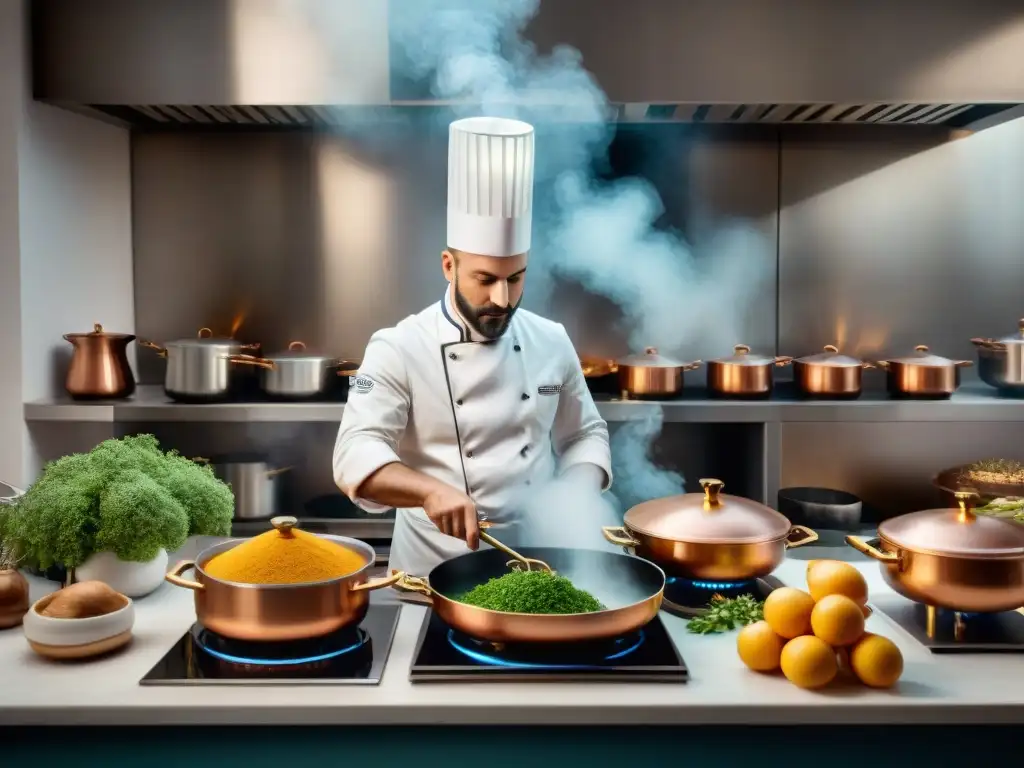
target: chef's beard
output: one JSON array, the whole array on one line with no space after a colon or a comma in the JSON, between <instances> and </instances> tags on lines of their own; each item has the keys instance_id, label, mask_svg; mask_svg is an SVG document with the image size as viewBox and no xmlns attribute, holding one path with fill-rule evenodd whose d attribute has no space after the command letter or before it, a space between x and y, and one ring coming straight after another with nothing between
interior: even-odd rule
<instances>
[{"instance_id":1,"label":"chef's beard","mask_svg":"<svg viewBox=\"0 0 1024 768\"><path fill-rule=\"evenodd\" d=\"M515 305L504 308L489 303L481 307L473 307L459 289L457 276L456 275L453 288L455 304L461 316L470 327L488 340L495 340L501 337L507 330L514 314L522 300L522 296Z\"/></svg>"}]
</instances>

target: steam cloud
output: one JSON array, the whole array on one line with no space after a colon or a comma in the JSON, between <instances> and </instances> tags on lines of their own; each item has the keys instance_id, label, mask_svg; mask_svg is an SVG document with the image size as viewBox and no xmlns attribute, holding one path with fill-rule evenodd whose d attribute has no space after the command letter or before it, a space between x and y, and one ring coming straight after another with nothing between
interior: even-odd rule
<instances>
[{"instance_id":1,"label":"steam cloud","mask_svg":"<svg viewBox=\"0 0 1024 768\"><path fill-rule=\"evenodd\" d=\"M655 229L654 224L665 208L653 186L642 179L597 180L593 169L606 161L615 126L609 122L609 101L586 69L579 52L563 45L542 56L524 36L524 29L539 11L540 0L389 0L388 21L392 75L419 82L430 81L434 97L454 106L439 117L439 127L458 117L483 114L518 118L534 124L537 133L534 204L534 245L532 249L528 304L552 289L555 277L575 281L620 306L634 352L653 345L670 354L696 343L726 352L738 341L744 317L741 312L762 288L767 273L766 242L748 222L723 222L701 244L711 258L701 258L678 233ZM623 426L612 438L616 469L615 492L626 505L682 491L683 476L653 467L647 452L661 428L661 410L652 407L648 419ZM355 1L279 0L285 7L304 15L331 48L332 30L344 30ZM594 510L578 510L570 503L565 510L537 510L536 520L557 520L566 531L593 530ZM550 544L558 540L558 531L549 530L544 537Z\"/></svg>"}]
</instances>

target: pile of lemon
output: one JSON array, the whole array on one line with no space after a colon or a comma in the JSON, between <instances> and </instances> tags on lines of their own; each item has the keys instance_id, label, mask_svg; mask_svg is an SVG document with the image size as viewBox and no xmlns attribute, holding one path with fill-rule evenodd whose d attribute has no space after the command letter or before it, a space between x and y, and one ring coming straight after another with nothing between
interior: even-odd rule
<instances>
[{"instance_id":1,"label":"pile of lemon","mask_svg":"<svg viewBox=\"0 0 1024 768\"><path fill-rule=\"evenodd\" d=\"M864 577L856 568L845 562L833 560L818 560L808 563L807 576L808 592L789 587L778 588L769 594L763 606L764 620L744 627L739 634L737 644L739 656L746 666L758 672L774 672L780 669L787 679L801 688L814 689L828 685L838 676L841 664L865 685L877 688L888 688L895 684L903 672L903 657L897 646L888 638L865 632L865 618L870 612L866 607L869 592Z\"/></svg>"}]
</instances>

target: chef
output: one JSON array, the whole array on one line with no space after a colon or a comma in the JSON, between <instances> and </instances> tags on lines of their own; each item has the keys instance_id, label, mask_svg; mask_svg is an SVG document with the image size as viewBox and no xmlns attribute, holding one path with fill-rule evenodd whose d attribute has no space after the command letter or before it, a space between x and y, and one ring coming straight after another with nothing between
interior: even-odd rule
<instances>
[{"instance_id":1,"label":"chef","mask_svg":"<svg viewBox=\"0 0 1024 768\"><path fill-rule=\"evenodd\" d=\"M453 121L449 131L447 246L440 259L448 287L439 301L370 337L359 372L352 380L333 455L334 481L352 501L370 513L397 509L389 567L425 577L439 563L478 547L479 520L489 521L496 535L522 515L527 498L531 509L565 497L566 488L598 498L612 480L607 426L589 394L576 352L563 326L520 308L531 243L534 161L534 129L518 120L478 117ZM545 514L558 515L558 507L545 510Z\"/></svg>"}]
</instances>

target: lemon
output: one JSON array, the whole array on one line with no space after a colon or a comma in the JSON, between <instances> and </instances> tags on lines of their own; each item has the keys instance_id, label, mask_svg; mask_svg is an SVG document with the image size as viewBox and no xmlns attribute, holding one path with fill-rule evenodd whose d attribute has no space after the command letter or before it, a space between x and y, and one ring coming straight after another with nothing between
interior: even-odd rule
<instances>
[{"instance_id":1,"label":"lemon","mask_svg":"<svg viewBox=\"0 0 1024 768\"><path fill-rule=\"evenodd\" d=\"M852 648L849 655L850 667L858 679L867 686L878 688L888 688L895 684L902 674L904 665L902 654L897 646L888 638L868 633Z\"/></svg>"},{"instance_id":2,"label":"lemon","mask_svg":"<svg viewBox=\"0 0 1024 768\"><path fill-rule=\"evenodd\" d=\"M752 670L762 672L769 672L779 669L781 654L785 641L775 633L766 621L759 621L742 628L738 634L737 641L737 649L740 658L746 666Z\"/></svg>"},{"instance_id":3,"label":"lemon","mask_svg":"<svg viewBox=\"0 0 1024 768\"><path fill-rule=\"evenodd\" d=\"M841 595L828 595L815 604L810 617L811 627L814 635L830 645L838 647L852 645L864 635L865 619L862 607L848 597Z\"/></svg>"},{"instance_id":4,"label":"lemon","mask_svg":"<svg viewBox=\"0 0 1024 768\"><path fill-rule=\"evenodd\" d=\"M811 633L810 616L815 604L813 598L807 593L793 587L781 587L771 592L765 601L763 608L763 617L775 633L786 639L790 639Z\"/></svg>"},{"instance_id":5,"label":"lemon","mask_svg":"<svg viewBox=\"0 0 1024 768\"><path fill-rule=\"evenodd\" d=\"M865 605L868 598L868 588L864 576L858 569L846 562L835 560L813 560L807 566L806 577L809 593L816 602L830 595L844 595L860 605Z\"/></svg>"},{"instance_id":6,"label":"lemon","mask_svg":"<svg viewBox=\"0 0 1024 768\"><path fill-rule=\"evenodd\" d=\"M819 688L828 684L834 679L838 671L838 665L835 651L824 641L814 636L800 636L789 641L783 648L780 659L781 669L786 678L799 687L809 689Z\"/></svg>"}]
</instances>

